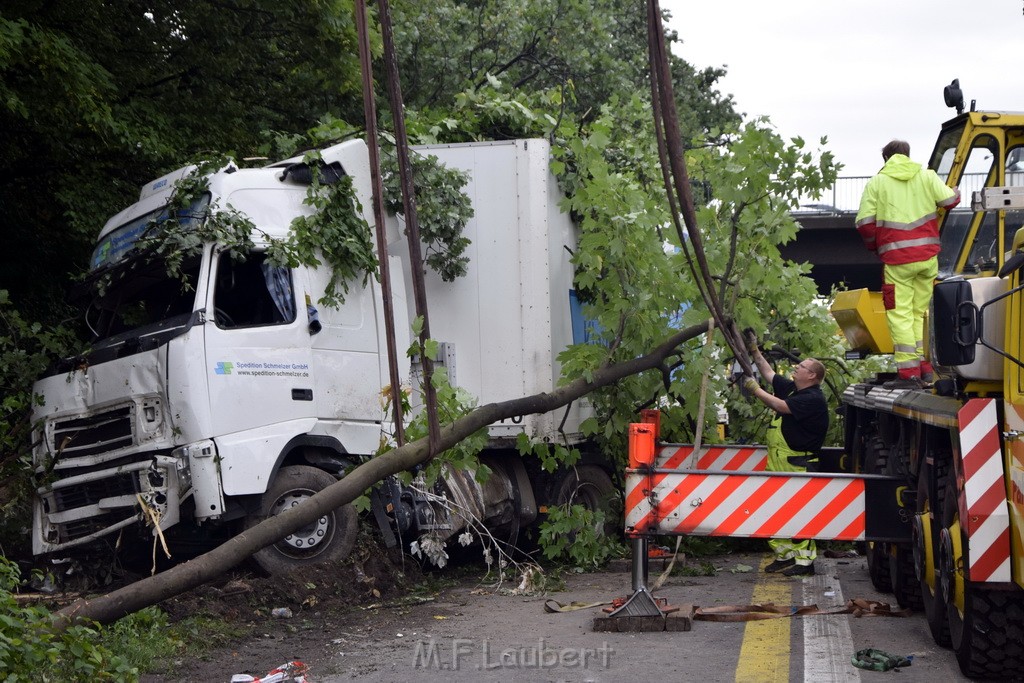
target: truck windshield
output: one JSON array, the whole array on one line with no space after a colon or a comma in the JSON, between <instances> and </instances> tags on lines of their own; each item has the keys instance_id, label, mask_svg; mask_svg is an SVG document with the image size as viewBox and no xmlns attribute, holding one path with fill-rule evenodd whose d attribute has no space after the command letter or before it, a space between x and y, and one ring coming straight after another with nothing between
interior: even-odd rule
<instances>
[{"instance_id":1,"label":"truck windshield","mask_svg":"<svg viewBox=\"0 0 1024 683\"><path fill-rule=\"evenodd\" d=\"M145 246L149 239L160 234L169 221L175 222L178 228L188 230L198 226L205 218L210 199L207 194L172 216L170 207L165 206L129 221L106 233L98 242L92 256L87 284L91 289L91 302L86 313L86 321L99 348L109 339L111 343L133 339L152 338L154 342L173 336L186 326L195 306L195 293L202 255L186 256L180 266L178 275L170 275L166 260Z\"/></svg>"},{"instance_id":2,"label":"truck windshield","mask_svg":"<svg viewBox=\"0 0 1024 683\"><path fill-rule=\"evenodd\" d=\"M196 256L182 263L181 278L168 275L166 263L161 259L138 257L124 260L108 271L112 282L93 299L85 317L96 341L157 333L183 327L187 324L193 310L201 259Z\"/></svg>"},{"instance_id":3,"label":"truck windshield","mask_svg":"<svg viewBox=\"0 0 1024 683\"><path fill-rule=\"evenodd\" d=\"M110 231L101 238L94 249L90 264L90 270L95 271L108 267L132 253L141 239L151 237L157 233L170 217L170 208L166 206L129 221ZM210 200L209 194L205 194L188 207L178 211L175 219L182 229L188 229L204 220Z\"/></svg>"}]
</instances>

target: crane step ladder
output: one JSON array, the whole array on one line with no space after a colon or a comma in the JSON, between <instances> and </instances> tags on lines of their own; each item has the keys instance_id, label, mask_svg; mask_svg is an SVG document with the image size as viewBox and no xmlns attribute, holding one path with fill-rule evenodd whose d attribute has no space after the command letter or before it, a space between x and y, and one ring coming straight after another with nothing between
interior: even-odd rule
<instances>
[{"instance_id":1,"label":"crane step ladder","mask_svg":"<svg viewBox=\"0 0 1024 683\"><path fill-rule=\"evenodd\" d=\"M625 480L625 532L631 543L632 596L610 614L595 620L595 630L663 630L651 627L668 614L648 589L648 547L652 537L673 535L863 541L910 542L915 499L902 477L831 472L768 472L766 446L736 445L702 447L697 454L691 445L657 443L658 419L629 425L629 460Z\"/></svg>"}]
</instances>

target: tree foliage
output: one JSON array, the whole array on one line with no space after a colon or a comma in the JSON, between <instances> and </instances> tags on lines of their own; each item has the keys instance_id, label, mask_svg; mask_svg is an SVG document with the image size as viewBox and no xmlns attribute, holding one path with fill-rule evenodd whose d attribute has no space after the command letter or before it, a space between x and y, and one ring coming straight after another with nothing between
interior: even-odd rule
<instances>
[{"instance_id":1,"label":"tree foliage","mask_svg":"<svg viewBox=\"0 0 1024 683\"><path fill-rule=\"evenodd\" d=\"M64 328L51 328L26 319L13 305L6 290L0 289L0 502L0 549L15 556L27 553L25 529L30 522L31 510L29 503L33 488L31 478L25 475L31 465L30 443L32 438L30 416L34 400L32 384L47 368L52 359L68 354L73 347L74 336Z\"/></svg>"},{"instance_id":2,"label":"tree foliage","mask_svg":"<svg viewBox=\"0 0 1024 683\"><path fill-rule=\"evenodd\" d=\"M265 130L303 130L324 112L353 117L362 109L350 1L282 2L259 0L136 3L120 0L104 4L11 0L0 12L0 204L5 207L0 226L8 241L0 266L13 299L42 307L62 299L61 285L85 263L89 246L105 219L137 196L139 186L205 151L251 156ZM46 263L50 277L38 278L39 263Z\"/></svg>"},{"instance_id":3,"label":"tree foliage","mask_svg":"<svg viewBox=\"0 0 1024 683\"><path fill-rule=\"evenodd\" d=\"M647 34L644 6L628 0L444 0L428 3L399 0L392 3L396 24L395 34L406 102L415 109L446 111L452 101L468 90L479 90L494 76L515 92L559 91L569 115L586 122L613 98L648 89ZM716 89L724 70L708 68L699 70L678 58L673 58L674 85L679 99L683 130L692 136L740 121L730 96L724 96ZM672 32L667 38L677 45L680 38Z\"/></svg>"}]
</instances>

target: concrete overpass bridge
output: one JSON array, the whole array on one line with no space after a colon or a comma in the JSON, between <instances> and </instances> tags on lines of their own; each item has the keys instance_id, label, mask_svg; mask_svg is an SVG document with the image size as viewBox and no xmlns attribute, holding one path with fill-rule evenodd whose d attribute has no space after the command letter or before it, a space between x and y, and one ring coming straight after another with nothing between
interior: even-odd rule
<instances>
[{"instance_id":1,"label":"concrete overpass bridge","mask_svg":"<svg viewBox=\"0 0 1024 683\"><path fill-rule=\"evenodd\" d=\"M810 276L815 280L820 294L828 294L834 286L844 282L848 289L868 288L876 291L880 290L882 282L882 264L876 255L866 249L855 227L856 211L832 211L808 212L802 211L792 214L801 227L795 240L780 247L781 254L785 259L797 262L809 262L812 266Z\"/></svg>"},{"instance_id":2,"label":"concrete overpass bridge","mask_svg":"<svg viewBox=\"0 0 1024 683\"><path fill-rule=\"evenodd\" d=\"M783 257L794 262L807 262L812 264L811 277L815 280L820 294L828 294L833 286L844 282L849 289L866 288L879 291L882 283L882 264L874 253L868 252L855 228L855 218L860 198L870 176L838 177L836 184L819 199L800 204L802 208L792 214L801 227L795 240L779 248ZM970 205L971 192L984 186L984 174L965 174L961 186L961 207Z\"/></svg>"}]
</instances>

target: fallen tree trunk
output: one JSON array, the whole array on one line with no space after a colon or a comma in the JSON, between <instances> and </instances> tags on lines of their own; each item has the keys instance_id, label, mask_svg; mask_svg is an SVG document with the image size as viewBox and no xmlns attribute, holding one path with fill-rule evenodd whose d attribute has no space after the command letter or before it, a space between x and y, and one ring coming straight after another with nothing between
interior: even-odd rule
<instances>
[{"instance_id":1,"label":"fallen tree trunk","mask_svg":"<svg viewBox=\"0 0 1024 683\"><path fill-rule=\"evenodd\" d=\"M107 594L90 599L82 598L55 614L55 625L59 630L78 621L93 621L105 624L196 587L221 575L259 550L276 542L334 509L351 502L376 483L391 475L411 469L429 459L428 440L423 438L387 452L360 465L336 483L316 494L299 505L246 530L220 546L190 561ZM551 392L480 406L462 418L442 427L440 434L440 449L445 450L495 421L521 415L549 412L573 401L598 388L609 385L629 376L662 366L669 357L675 355L680 344L707 332L710 328L710 322L689 327L673 335L647 355L596 370L590 379L577 379Z\"/></svg>"}]
</instances>

